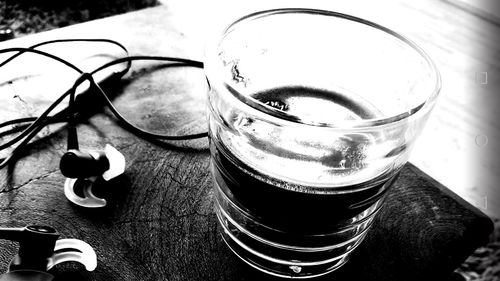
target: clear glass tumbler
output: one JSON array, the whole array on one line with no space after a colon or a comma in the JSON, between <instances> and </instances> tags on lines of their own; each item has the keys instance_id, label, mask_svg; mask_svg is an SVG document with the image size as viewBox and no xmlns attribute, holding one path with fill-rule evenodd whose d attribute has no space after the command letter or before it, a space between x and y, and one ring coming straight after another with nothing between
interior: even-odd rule
<instances>
[{"instance_id":1,"label":"clear glass tumbler","mask_svg":"<svg viewBox=\"0 0 500 281\"><path fill-rule=\"evenodd\" d=\"M211 158L217 214L223 239L232 251L245 262L266 273L283 277L304 278L322 275L337 269L347 261L351 252L362 242L384 200L385 194L408 159L410 151L436 101L440 87L439 74L430 58L415 44L393 31L372 22L336 12L305 9L278 9L254 13L233 23L207 48L205 68L210 87L209 96L209 127Z\"/></svg>"}]
</instances>

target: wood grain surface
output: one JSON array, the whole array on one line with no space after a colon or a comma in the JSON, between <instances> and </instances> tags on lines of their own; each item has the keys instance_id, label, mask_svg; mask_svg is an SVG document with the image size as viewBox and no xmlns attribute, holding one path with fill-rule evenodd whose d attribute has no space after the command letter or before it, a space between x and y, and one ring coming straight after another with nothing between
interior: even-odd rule
<instances>
[{"instance_id":1,"label":"wood grain surface","mask_svg":"<svg viewBox=\"0 0 500 281\"><path fill-rule=\"evenodd\" d=\"M0 224L4 226L18 226L30 223L48 224L58 229L62 236L83 239L95 248L98 258L98 268L89 274L79 266L72 264L58 266L52 272L62 280L279 280L263 275L239 261L226 247L218 234L216 218L213 210L208 151L163 146L142 141L115 126L106 116L96 116L89 122L95 126L79 126L81 142L86 144L106 141L115 144L126 156L128 163L126 173L110 182L101 193L108 199L108 208L97 210L83 209L69 203L64 196L62 186L64 178L58 171L58 155L51 149L57 141L64 143L64 133L60 133L36 145L32 154L19 162L15 170L32 171L29 175L14 172L14 180L22 182L0 196ZM319 280L416 280L431 280L429 275L443 281L476 247L485 242L492 226L488 218L408 163L397 182L388 195L387 203L378 216L371 231L350 262L339 271ZM15 250L14 244L2 242L0 246L0 270L4 272ZM204 146L203 140L195 145ZM94 131L98 126L100 134Z\"/></svg>"},{"instance_id":2,"label":"wood grain surface","mask_svg":"<svg viewBox=\"0 0 500 281\"><path fill-rule=\"evenodd\" d=\"M94 115L77 127L82 149L102 148L109 142L123 153L127 161L126 173L113 180L100 191L108 200L108 207L98 210L81 209L67 201L63 192L64 178L59 171L59 159L66 149L66 133L64 128L52 127L13 165L0 171L0 226L21 226L31 223L43 223L56 227L63 237L79 238L91 244L97 252L99 264L95 272L87 273L79 266L72 263L55 267L54 272L60 280L274 280L255 271L238 260L226 247L217 233L216 217L213 211L208 145L207 139L172 143L148 142L122 129L108 111ZM416 149L416 163L433 171L430 176L409 163L387 197L387 203L378 216L371 232L347 265L332 275L325 276L322 280L430 280L430 274L441 281L477 247L485 242L492 226L491 221L477 209L462 199L451 184L445 187L432 178L439 173L439 181L452 183L462 176L463 170L455 170L455 161L463 157L454 154L469 153L462 145L461 137L474 135L469 126L483 124L484 113L469 112L466 91L475 91L473 82L467 81L467 89L462 89L452 82L443 87L445 105L438 106L422 139L422 145ZM204 33L224 17L214 18L212 22L206 20L216 6L203 10L203 3L188 1L171 1L162 6L73 26L5 42L0 47L23 46L54 38L109 38L118 40L130 49L131 54L168 55L202 60ZM160 97L166 93L171 101L189 92L189 106L179 108L186 113L192 104L201 105L205 95L205 80L201 71L189 70L168 74L170 69L148 64L138 64L132 73L108 89L115 101L127 105L126 95L149 94ZM427 11L398 1L394 7L404 15L418 16L430 29L407 32L419 39L441 35L438 39L426 41L431 53L444 55L437 58L445 77L451 76L452 81L461 81L464 69L453 65L458 62L448 59L451 54L460 56L473 54L460 46L462 39L450 39L444 30L461 20L453 17L440 28L432 26L429 14L438 11ZM169 125L172 133L203 130L204 123L195 121L202 118L203 107L196 107L195 119L181 118ZM4 272L17 247L14 243L0 241L0 272ZM12 84L3 84L0 89L10 94L1 98L11 99L13 95ZM54 82L42 87L48 92L65 86ZM102 51L97 47L81 47L76 50ZM445 10L440 3L443 15L451 15L452 11ZM481 165L488 165L489 158L481 158ZM60 51L74 54L75 47ZM459 126L465 119L469 120L466 128ZM490 88L482 88L486 95L492 94ZM497 68L490 66L487 71L496 73ZM14 95L25 94L16 88ZM12 115L3 113L2 121ZM144 78L141 73L152 73ZM348 11L351 7L338 8ZM456 48L451 51L442 48Z\"/></svg>"}]
</instances>

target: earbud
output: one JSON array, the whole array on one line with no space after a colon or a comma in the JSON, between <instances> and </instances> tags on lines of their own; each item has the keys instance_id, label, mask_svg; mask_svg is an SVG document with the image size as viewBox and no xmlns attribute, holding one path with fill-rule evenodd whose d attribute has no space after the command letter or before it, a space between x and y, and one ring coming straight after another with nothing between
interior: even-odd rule
<instances>
[{"instance_id":1,"label":"earbud","mask_svg":"<svg viewBox=\"0 0 500 281\"><path fill-rule=\"evenodd\" d=\"M19 249L18 253L11 261L8 272L0 276L0 280L12 281L24 280L44 280L48 281L53 279L53 276L46 272L57 264L64 262L71 261L82 263L88 271L93 271L97 265L97 257L95 252L91 246L81 240L75 239L58 239L60 235L55 229L49 226L37 225L29 225L22 228L0 228L0 239L15 241L19 243Z\"/></svg>"},{"instance_id":2,"label":"earbud","mask_svg":"<svg viewBox=\"0 0 500 281\"><path fill-rule=\"evenodd\" d=\"M56 241L59 237L59 233L53 228L48 226L34 225L30 225L22 228L0 228L0 239L15 241L19 243L19 251L10 264L10 270L27 269L42 271L47 270L47 266L48 260L53 254Z\"/></svg>"},{"instance_id":3,"label":"earbud","mask_svg":"<svg viewBox=\"0 0 500 281\"><path fill-rule=\"evenodd\" d=\"M85 73L80 76L72 89L73 91L70 95L70 100L68 108L70 112L70 118L68 122L67 151L61 158L60 163L60 169L62 174L67 177L64 188L64 193L68 200L77 205L90 208L97 208L106 206L106 200L98 197L92 191L96 186L97 179L101 178L107 181L123 173L125 169L125 158L121 153L109 144L106 145L104 151L92 151L84 152L79 149L78 138L76 126L76 119L75 96L76 86L79 85L79 80L87 80L92 81L92 75Z\"/></svg>"},{"instance_id":4,"label":"earbud","mask_svg":"<svg viewBox=\"0 0 500 281\"><path fill-rule=\"evenodd\" d=\"M106 206L106 200L98 197L93 193L92 189L97 187L96 185L97 179L101 178L108 181L123 173L125 169L125 159L123 155L111 145L107 144L104 151L98 152L97 151L83 152L78 149L71 149L62 156L60 163L60 169L62 174L67 177L64 189L65 194L68 200L80 206L91 208L97 208Z\"/></svg>"},{"instance_id":5,"label":"earbud","mask_svg":"<svg viewBox=\"0 0 500 281\"><path fill-rule=\"evenodd\" d=\"M60 169L62 174L68 178L87 178L95 176L102 175L105 171L109 169L110 164L106 156L103 152L82 152L79 150L73 149L68 151L61 157L60 164Z\"/></svg>"}]
</instances>

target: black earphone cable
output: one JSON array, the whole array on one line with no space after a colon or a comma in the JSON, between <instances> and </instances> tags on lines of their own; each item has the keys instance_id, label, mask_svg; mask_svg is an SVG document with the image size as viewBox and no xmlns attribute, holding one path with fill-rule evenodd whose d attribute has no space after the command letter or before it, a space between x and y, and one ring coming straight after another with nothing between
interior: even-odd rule
<instances>
[{"instance_id":1,"label":"black earphone cable","mask_svg":"<svg viewBox=\"0 0 500 281\"><path fill-rule=\"evenodd\" d=\"M20 134L7 142L0 145L0 151L10 146L24 138L39 124L44 120L47 116L66 96L70 94L70 91L68 91L63 94L54 102L49 106L47 110L38 117ZM74 65L63 59L48 53L34 49L26 48L8 48L0 50L0 54L2 53L18 51L16 52L29 52L48 57L62 63L80 73L84 72ZM0 165L1 169L3 166L3 161Z\"/></svg>"},{"instance_id":2,"label":"black earphone cable","mask_svg":"<svg viewBox=\"0 0 500 281\"><path fill-rule=\"evenodd\" d=\"M127 65L122 71L113 73L113 75L123 76L131 67L132 61L139 60L150 60L172 62L191 67L203 68L203 63L198 61L180 58L156 56L128 56L128 51L123 45L113 40L105 39L59 39L39 43L28 48L12 48L0 49L0 54L10 52L18 52L1 63L0 68L24 53L33 53L53 59L80 73L80 77L76 80L71 89L64 93L55 101L38 117L29 117L10 120L0 123L0 128L12 125L23 124L4 131L0 132L0 137L14 133L22 132L12 139L0 145L0 151L9 147L23 139L0 163L0 169L6 166L15 154L29 143L30 140L36 136L41 129L50 124L61 122L68 122L68 149L78 148L78 143L76 133L76 116L77 110L75 104L76 88L85 81L89 81L90 87L98 90L106 105L126 129L142 137L166 140L187 140L201 138L208 136L207 132L188 135L174 136L164 135L148 132L134 125L121 114L114 106L104 91L99 84L95 82L92 75L110 67L127 61ZM76 41L91 42L105 42L115 44L121 48L126 52L127 56L112 61L104 64L89 73L84 72L70 62L52 54L34 49L40 46L48 44L66 42L78 42ZM69 103L67 107L66 115L59 113L53 116L49 116L50 112L66 98L69 95Z\"/></svg>"},{"instance_id":3,"label":"black earphone cable","mask_svg":"<svg viewBox=\"0 0 500 281\"><path fill-rule=\"evenodd\" d=\"M28 47L28 49L35 49L41 46L57 43L80 42L97 42L108 43L116 45L122 49L128 56L128 51L125 46L124 46L120 43L114 40L109 39L97 38L82 39L78 38L79 39L58 39L41 42ZM27 51L18 51L17 53L8 58L0 64L0 67L2 67L8 63L26 52ZM124 70L125 74L129 70L131 66L131 61Z\"/></svg>"},{"instance_id":4,"label":"black earphone cable","mask_svg":"<svg viewBox=\"0 0 500 281\"><path fill-rule=\"evenodd\" d=\"M127 127L127 129L143 137L150 138L165 140L185 140L201 138L209 136L207 132L188 135L176 136L172 136L157 134L150 132L144 130L138 127L133 125L132 123L119 113L100 86L97 83L93 82L91 83L96 87L106 103L106 104L115 116L117 118ZM149 60L162 61L175 62L183 64L187 66L199 68L203 68L203 63L201 62L187 59L170 57L152 56L129 56L112 61L105 64L89 73L94 74L102 70L114 65L124 62L128 61L130 62L136 60Z\"/></svg>"},{"instance_id":5,"label":"black earphone cable","mask_svg":"<svg viewBox=\"0 0 500 281\"><path fill-rule=\"evenodd\" d=\"M0 161L0 169L6 166L15 153L25 146L29 141L37 135L39 131L45 127L48 124L46 120L49 113L65 98L69 95L71 90L69 90L63 94L53 103L38 117L25 129L22 132L22 133L11 140L1 145L0 146L0 151L8 147L12 146L12 144L16 143L23 139L23 141L14 148L6 158L5 157L1 163Z\"/></svg>"},{"instance_id":6,"label":"black earphone cable","mask_svg":"<svg viewBox=\"0 0 500 281\"><path fill-rule=\"evenodd\" d=\"M71 68L80 73L84 72L81 70L73 64L69 62L66 60L54 55L47 52L46 52L31 48L17 47L14 47L10 48L0 49L0 54L4 53L13 52L19 52L11 57L11 58L15 56L20 53L27 53L25 52L33 53L50 58L59 62ZM1 66L5 65L9 61L10 57L0 65Z\"/></svg>"},{"instance_id":7,"label":"black earphone cable","mask_svg":"<svg viewBox=\"0 0 500 281\"><path fill-rule=\"evenodd\" d=\"M96 38L83 39L77 38L79 39L58 39L41 42L26 48L9 48L0 50L0 53L3 53L17 51L17 53L8 58L4 61L0 63L0 67L2 67L16 58L27 52L29 52L48 57L66 65L80 73L84 73L78 67L59 57L46 52L38 51L34 49L41 46L57 43L78 42L97 42L108 43L116 45L119 47L128 55L128 51L125 46L115 40ZM17 119L9 120L0 124L0 128L2 128L11 125L36 121L38 117L27 117ZM0 132L0 137L1 137L18 132L30 127L30 125L21 125L2 132ZM47 116L45 121L47 125L50 124L68 121L63 118L56 118L56 116ZM0 145L0 150L5 148L20 140L25 134L23 134L7 143ZM116 75L123 75L131 68L131 63L130 61L123 70L117 73L113 73Z\"/></svg>"},{"instance_id":8,"label":"black earphone cable","mask_svg":"<svg viewBox=\"0 0 500 281\"><path fill-rule=\"evenodd\" d=\"M9 126L16 125L9 129L4 131L0 132L0 138L6 136L19 132L25 129L30 125L28 124L22 124L24 123L30 123L36 120L38 118L36 117L23 117L25 118L21 118L9 120L0 124L0 128L1 128ZM67 121L67 117L55 116L48 116L43 120L48 124L53 124Z\"/></svg>"}]
</instances>

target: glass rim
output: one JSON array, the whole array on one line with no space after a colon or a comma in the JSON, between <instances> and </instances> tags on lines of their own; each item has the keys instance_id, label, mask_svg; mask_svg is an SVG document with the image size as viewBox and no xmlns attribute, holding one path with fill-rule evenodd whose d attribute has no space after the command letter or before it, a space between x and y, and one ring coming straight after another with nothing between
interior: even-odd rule
<instances>
[{"instance_id":1,"label":"glass rim","mask_svg":"<svg viewBox=\"0 0 500 281\"><path fill-rule=\"evenodd\" d=\"M210 88L212 87L210 82L214 77L221 78L214 81L221 82L224 88L231 94L246 105L263 113L282 120L299 124L336 129L365 128L391 124L408 118L422 112L422 114L430 110L438 96L441 89L441 77L438 69L433 61L427 53L419 46L410 39L391 29L371 21L355 16L343 13L327 10L304 8L278 8L276 9L264 10L252 13L242 17L233 22L224 29L215 40L217 41L207 45L205 57L205 69ZM406 111L399 114L387 117L369 119L353 120L339 120L332 122L317 122L310 120L304 120L297 116L268 105L250 96L241 93L227 83L213 71L212 67L215 63L216 49L225 36L236 26L252 20L279 14L307 14L329 16L365 25L385 33L399 40L412 49L417 52L429 68L431 72L434 88L424 101Z\"/></svg>"}]
</instances>

